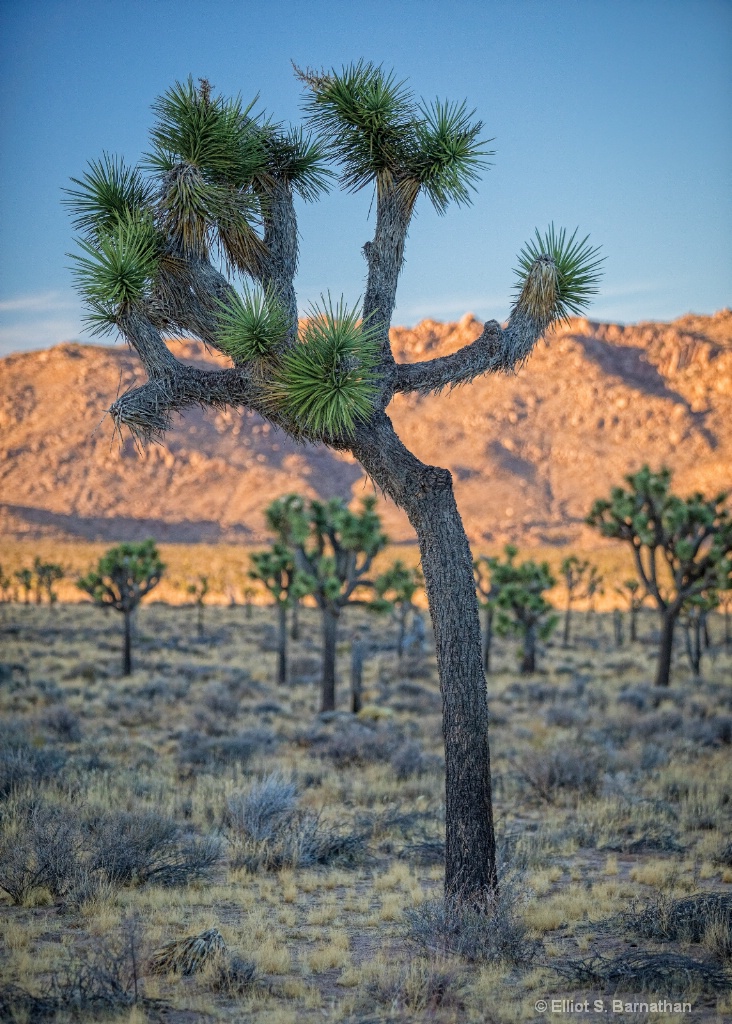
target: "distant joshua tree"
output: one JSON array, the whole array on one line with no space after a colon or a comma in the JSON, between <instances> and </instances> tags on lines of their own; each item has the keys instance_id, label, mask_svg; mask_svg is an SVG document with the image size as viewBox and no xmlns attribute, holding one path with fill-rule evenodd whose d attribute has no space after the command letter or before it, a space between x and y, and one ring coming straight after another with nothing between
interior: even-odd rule
<instances>
[{"instance_id":1,"label":"distant joshua tree","mask_svg":"<svg viewBox=\"0 0 732 1024\"><path fill-rule=\"evenodd\" d=\"M533 674L536 670L536 650L538 639L548 639L559 620L544 594L556 584L547 562L537 563L531 560L516 565L514 560L518 552L514 546L508 544L505 549L506 561L495 560L492 570L497 589L497 629L500 634L515 633L522 637L523 647L520 670L522 674Z\"/></svg>"},{"instance_id":2,"label":"distant joshua tree","mask_svg":"<svg viewBox=\"0 0 732 1024\"><path fill-rule=\"evenodd\" d=\"M580 559L574 554L563 559L560 568L567 592L567 602L564 619L563 642L564 647L569 646L570 640L571 616L572 605L579 587L580 587L590 566L589 561Z\"/></svg>"},{"instance_id":3,"label":"distant joshua tree","mask_svg":"<svg viewBox=\"0 0 732 1024\"><path fill-rule=\"evenodd\" d=\"M587 521L605 536L622 540L631 546L640 582L657 604L661 621L661 638L655 683L659 686L669 686L675 625L683 609L708 591L726 586L732 571L732 516L726 506L727 495L723 493L709 499L697 492L685 500L671 493L671 471L665 468L654 473L645 465L639 472L624 477L629 488L613 487L610 498L595 501Z\"/></svg>"},{"instance_id":4,"label":"distant joshua tree","mask_svg":"<svg viewBox=\"0 0 732 1024\"><path fill-rule=\"evenodd\" d=\"M498 591L494 570L499 561L499 558L483 555L476 558L473 563L474 579L479 602L485 613L483 640L483 665L485 673L490 673L493 632L493 627ZM507 553L511 550L516 556L518 549L508 544L505 549Z\"/></svg>"},{"instance_id":5,"label":"distant joshua tree","mask_svg":"<svg viewBox=\"0 0 732 1024\"><path fill-rule=\"evenodd\" d=\"M194 603L197 609L197 633L199 640L204 636L204 614L205 598L209 591L209 580L207 575L199 574L196 581L188 585L187 592L193 597Z\"/></svg>"},{"instance_id":6,"label":"distant joshua tree","mask_svg":"<svg viewBox=\"0 0 732 1024\"><path fill-rule=\"evenodd\" d=\"M446 765L446 891L481 902L497 881L488 738L488 710L471 555L447 470L422 464L399 439L386 410L395 394L431 395L486 373L513 372L555 321L581 312L596 289L600 260L587 240L552 229L527 244L518 258L516 297L505 328L491 320L476 341L444 357L403 365L394 361L389 332L410 221L422 194L443 214L452 202L467 205L488 157L481 126L464 103L418 103L402 81L380 67L362 61L338 71L295 71L305 91L305 113L315 138L214 93L209 81L178 83L155 102L149 176L109 156L93 164L67 195L81 237L77 280L97 331L119 330L139 355L149 380L116 399L110 411L117 429L129 428L142 445L165 434L173 414L195 406L246 408L260 413L293 437L352 453L376 485L406 512L418 537L434 633L443 700ZM309 202L324 192L337 173L345 190L374 189L374 237L363 246L367 275L362 309L324 299L300 325L294 285L299 241L295 195ZM192 334L230 357L234 366L207 371L178 361L163 338ZM236 275L245 275L254 285L235 291Z\"/></svg>"},{"instance_id":7,"label":"distant joshua tree","mask_svg":"<svg viewBox=\"0 0 732 1024\"><path fill-rule=\"evenodd\" d=\"M274 598L278 614L278 655L277 684L285 685L287 680L287 610L313 589L313 581L296 567L294 550L285 544L281 534L268 551L254 552L251 556L252 567L250 577L260 581ZM279 532L279 528L286 522L286 506L290 498L274 502L267 510L267 520L271 528ZM285 537L289 533L285 527Z\"/></svg>"},{"instance_id":8,"label":"distant joshua tree","mask_svg":"<svg viewBox=\"0 0 732 1024\"><path fill-rule=\"evenodd\" d=\"M378 609L379 604L387 610L392 607L395 611L398 625L397 652L399 659L403 658L408 620L414 609L413 598L423 585L423 578L419 569L406 566L401 560L396 560L391 567L375 579L374 586L377 598L373 605Z\"/></svg>"},{"instance_id":9,"label":"distant joshua tree","mask_svg":"<svg viewBox=\"0 0 732 1024\"><path fill-rule=\"evenodd\" d=\"M630 626L630 641L633 643L637 642L637 622L638 614L647 596L637 579L632 578L624 580L622 584L614 588L616 593L621 596L628 606Z\"/></svg>"},{"instance_id":10,"label":"distant joshua tree","mask_svg":"<svg viewBox=\"0 0 732 1024\"><path fill-rule=\"evenodd\" d=\"M15 572L15 576L24 594L24 602L27 606L30 602L30 598L33 586L33 573L31 569L25 568Z\"/></svg>"},{"instance_id":11,"label":"distant joshua tree","mask_svg":"<svg viewBox=\"0 0 732 1024\"><path fill-rule=\"evenodd\" d=\"M40 604L44 590L46 595L49 605L54 605L58 599L55 590L55 584L64 578L65 574L63 567L55 563L43 562L37 557L34 562L34 567L36 583L36 602Z\"/></svg>"},{"instance_id":12,"label":"distant joshua tree","mask_svg":"<svg viewBox=\"0 0 732 1024\"><path fill-rule=\"evenodd\" d=\"M95 569L77 581L77 586L92 597L93 601L100 606L116 609L124 615L123 675L132 673L131 643L131 627L132 615L142 599L147 594L160 582L165 567L161 560L153 540L138 543L125 543L110 549L103 555Z\"/></svg>"}]
</instances>

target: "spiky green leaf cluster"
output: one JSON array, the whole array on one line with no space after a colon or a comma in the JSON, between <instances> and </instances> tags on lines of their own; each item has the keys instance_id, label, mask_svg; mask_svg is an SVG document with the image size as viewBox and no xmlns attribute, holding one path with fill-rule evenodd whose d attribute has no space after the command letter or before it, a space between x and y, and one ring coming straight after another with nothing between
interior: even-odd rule
<instances>
[{"instance_id":1,"label":"spiky green leaf cluster","mask_svg":"<svg viewBox=\"0 0 732 1024\"><path fill-rule=\"evenodd\" d=\"M313 305L299 342L284 352L269 388L272 403L311 435L328 439L341 435L351 435L357 423L368 419L372 412L377 385L375 371L378 349L378 330L361 321L359 309L348 310L342 298L334 309L330 296L319 305Z\"/></svg>"},{"instance_id":2,"label":"spiky green leaf cluster","mask_svg":"<svg viewBox=\"0 0 732 1024\"><path fill-rule=\"evenodd\" d=\"M250 578L260 581L279 603L289 607L293 601L298 600L313 590L314 582L311 577L296 568L293 551L280 541L276 541L269 550L251 553L252 568L249 573Z\"/></svg>"},{"instance_id":3,"label":"spiky green leaf cluster","mask_svg":"<svg viewBox=\"0 0 732 1024\"><path fill-rule=\"evenodd\" d=\"M70 210L74 227L91 240L114 231L120 221L150 209L154 193L154 184L144 178L139 168L127 166L121 158L105 153L99 161L91 161L80 179L70 179L78 188L63 190L67 196L62 201Z\"/></svg>"},{"instance_id":4,"label":"spiky green leaf cluster","mask_svg":"<svg viewBox=\"0 0 732 1024\"><path fill-rule=\"evenodd\" d=\"M484 144L479 138L483 127L482 122L473 120L475 110L469 112L465 103L436 102L430 106L421 106L422 118L415 123L416 147L411 163L413 177L425 191L438 212L443 214L452 200L458 205L468 205L482 170L489 166L486 159L493 152L481 148Z\"/></svg>"},{"instance_id":5,"label":"spiky green leaf cluster","mask_svg":"<svg viewBox=\"0 0 732 1024\"><path fill-rule=\"evenodd\" d=\"M323 143L307 134L301 127L286 128L265 126L263 133L270 171L278 181L289 184L305 201L314 201L328 189L333 173L326 166L327 155Z\"/></svg>"},{"instance_id":6,"label":"spiky green leaf cluster","mask_svg":"<svg viewBox=\"0 0 732 1024\"><path fill-rule=\"evenodd\" d=\"M381 196L390 191L403 202L405 209L410 213L420 190L424 190L439 213L444 213L450 201L467 203L480 170L488 166L485 158L490 155L479 138L483 125L463 105L437 102L432 106L418 105L409 90L391 73L369 62L361 61L340 70L319 74L310 71L297 73L308 89L305 106L310 123L321 136L342 168L341 182L346 189L354 191L373 184Z\"/></svg>"},{"instance_id":7,"label":"spiky green leaf cluster","mask_svg":"<svg viewBox=\"0 0 732 1024\"><path fill-rule=\"evenodd\" d=\"M514 271L517 279L515 300L512 315L518 313L526 315L535 322L548 324L554 321L567 321L571 315L580 315L588 305L592 295L596 294L601 273L599 268L604 258L598 256L600 249L588 244L588 236L578 240L576 229L568 239L564 227L557 232L552 223L543 236L537 228L534 239L530 240L519 253L518 266Z\"/></svg>"},{"instance_id":8,"label":"spiky green leaf cluster","mask_svg":"<svg viewBox=\"0 0 732 1024\"><path fill-rule=\"evenodd\" d=\"M273 353L286 335L290 327L289 319L275 296L259 288L244 287L242 295L234 292L227 302L219 303L217 339L222 349L238 363L265 358Z\"/></svg>"},{"instance_id":9,"label":"spiky green leaf cluster","mask_svg":"<svg viewBox=\"0 0 732 1024\"><path fill-rule=\"evenodd\" d=\"M185 83L178 82L161 96L153 105L156 122L151 132L153 151L147 158L148 164L156 171L165 173L173 170L182 163L195 167L206 176L224 180L237 187L248 185L255 178L267 172L266 154L257 122L250 114L256 100L245 108L241 98L212 97L210 85L203 80L199 89L190 76Z\"/></svg>"},{"instance_id":10,"label":"spiky green leaf cluster","mask_svg":"<svg viewBox=\"0 0 732 1024\"><path fill-rule=\"evenodd\" d=\"M150 214L134 212L122 215L114 228L99 235L96 243L81 240L79 244L84 255L72 254L75 264L73 271L77 286L85 301L89 312L86 317L93 333L104 333L117 324L122 314L143 300L158 269L160 250L158 235Z\"/></svg>"}]
</instances>

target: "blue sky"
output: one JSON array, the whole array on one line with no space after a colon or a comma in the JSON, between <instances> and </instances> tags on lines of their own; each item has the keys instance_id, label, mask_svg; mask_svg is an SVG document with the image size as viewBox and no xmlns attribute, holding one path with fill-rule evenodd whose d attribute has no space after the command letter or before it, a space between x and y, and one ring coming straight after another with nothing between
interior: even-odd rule
<instances>
[{"instance_id":1,"label":"blue sky","mask_svg":"<svg viewBox=\"0 0 732 1024\"><path fill-rule=\"evenodd\" d=\"M496 153L470 209L452 209L441 219L423 200L411 230L394 323L412 324L425 317L456 319L468 310L483 318L506 318L510 302L516 254L538 226L579 226L607 257L602 290L587 315L602 320L671 319L690 311L707 314L731 303L732 263L732 4L727 0L445 0L268 0L125 0L0 0L0 354L85 337L68 267L74 236L60 200L62 187L105 149L134 162L146 151L151 102L178 78L206 76L219 91L254 97L280 120L299 121L300 89L289 64L334 67L363 57L394 68L424 98L465 98L481 117ZM301 259L297 285L302 309L326 290L354 302L363 290L364 265L360 250L370 233L369 194L342 195L335 191L316 205L300 207Z\"/></svg>"}]
</instances>

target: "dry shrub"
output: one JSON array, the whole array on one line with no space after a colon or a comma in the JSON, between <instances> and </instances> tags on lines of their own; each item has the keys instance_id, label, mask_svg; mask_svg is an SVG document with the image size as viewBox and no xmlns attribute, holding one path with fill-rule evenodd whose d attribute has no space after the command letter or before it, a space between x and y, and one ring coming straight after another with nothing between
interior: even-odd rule
<instances>
[{"instance_id":1,"label":"dry shrub","mask_svg":"<svg viewBox=\"0 0 732 1024\"><path fill-rule=\"evenodd\" d=\"M89 865L91 870L100 872L108 882L118 885L153 883L166 886L187 884L195 879L206 877L221 855L221 841L215 836L201 838L185 834L173 819L163 817L153 812L113 812L104 815L92 823L92 852Z\"/></svg>"},{"instance_id":2,"label":"dry shrub","mask_svg":"<svg viewBox=\"0 0 732 1024\"><path fill-rule=\"evenodd\" d=\"M519 760L513 762L514 771L521 781L541 800L548 803L553 803L562 791L569 791L586 796L596 796L601 788L605 766L605 759L600 751L558 747L553 749L537 751L530 751Z\"/></svg>"},{"instance_id":3,"label":"dry shrub","mask_svg":"<svg viewBox=\"0 0 732 1024\"><path fill-rule=\"evenodd\" d=\"M438 960L414 960L403 966L388 967L369 979L364 986L362 995L369 1008L375 1004L389 1007L393 1011L406 1011L410 1013L431 1014L438 1010L460 1010L464 1008L464 998L466 991L466 981L462 972L453 964Z\"/></svg>"},{"instance_id":4,"label":"dry shrub","mask_svg":"<svg viewBox=\"0 0 732 1024\"><path fill-rule=\"evenodd\" d=\"M709 892L693 894L679 899L657 896L641 904L633 904L622 917L623 925L640 936L660 941L680 941L703 944L721 956L728 957L732 952L732 893Z\"/></svg>"},{"instance_id":5,"label":"dry shrub","mask_svg":"<svg viewBox=\"0 0 732 1024\"><path fill-rule=\"evenodd\" d=\"M297 807L298 795L296 785L276 771L254 784L247 794L240 794L230 797L227 804L226 822L233 833L232 867L242 867L252 873L262 870L270 871L335 863L353 864L365 856L368 832L334 829L325 824L319 815Z\"/></svg>"},{"instance_id":6,"label":"dry shrub","mask_svg":"<svg viewBox=\"0 0 732 1024\"><path fill-rule=\"evenodd\" d=\"M615 958L606 958L599 956L583 959L569 959L554 961L548 965L573 985L595 987L617 991L661 993L668 996L695 993L717 993L729 991L732 986L732 976L715 961L699 960L678 953L653 953L638 951L625 953Z\"/></svg>"},{"instance_id":7,"label":"dry shrub","mask_svg":"<svg viewBox=\"0 0 732 1024\"><path fill-rule=\"evenodd\" d=\"M71 814L60 808L29 804L20 804L3 819L0 835L0 887L17 905L28 901L34 892L46 891L53 898L62 898L71 891L77 878L81 838L78 820Z\"/></svg>"},{"instance_id":8,"label":"dry shrub","mask_svg":"<svg viewBox=\"0 0 732 1024\"><path fill-rule=\"evenodd\" d=\"M527 939L527 928L517 913L518 906L525 900L525 894L520 894L517 880L509 878L503 880L497 892L487 893L484 905L479 907L456 896L448 896L443 899L426 901L418 907L406 910L404 939L425 956L459 955L470 962L505 962L524 965L529 964L536 954L536 944Z\"/></svg>"}]
</instances>

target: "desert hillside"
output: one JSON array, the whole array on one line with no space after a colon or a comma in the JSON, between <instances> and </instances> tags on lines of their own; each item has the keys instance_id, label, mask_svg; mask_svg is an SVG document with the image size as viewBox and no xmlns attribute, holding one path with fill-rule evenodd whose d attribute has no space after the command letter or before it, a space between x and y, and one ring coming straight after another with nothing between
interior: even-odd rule
<instances>
[{"instance_id":1,"label":"desert hillside","mask_svg":"<svg viewBox=\"0 0 732 1024\"><path fill-rule=\"evenodd\" d=\"M575 319L539 346L524 368L513 377L487 377L437 398L399 397L389 410L404 441L422 460L450 468L459 502L471 540L496 544L510 539L524 545L580 544L591 539L582 522L591 501L644 462L673 467L678 491L723 489L732 483L732 311L726 309L710 317L686 316L672 322L622 326ZM299 446L251 413L190 411L168 435L166 445L137 453L129 437L120 444L105 413L117 393L143 380L139 364L128 348L62 344L50 350L13 355L0 361L0 536L9 539L59 539L116 540L150 537L169 542L259 541L265 533L263 511L270 500L292 489L312 495L358 498L369 486L355 461L322 447ZM425 321L413 329L395 328L392 335L397 360L421 360L452 351L479 336L481 324L469 314L456 324ZM390 537L399 543L414 539L409 524L396 508L382 503ZM192 361L209 360L197 343L175 343L176 354Z\"/></svg>"}]
</instances>

